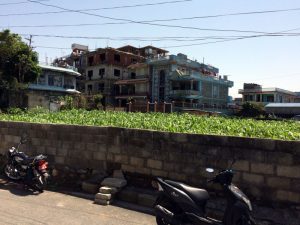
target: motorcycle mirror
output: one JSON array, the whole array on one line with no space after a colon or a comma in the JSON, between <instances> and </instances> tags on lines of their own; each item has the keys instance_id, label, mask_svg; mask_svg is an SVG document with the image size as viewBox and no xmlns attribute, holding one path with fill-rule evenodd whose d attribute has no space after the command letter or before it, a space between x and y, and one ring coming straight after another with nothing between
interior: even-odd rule
<instances>
[{"instance_id":1,"label":"motorcycle mirror","mask_svg":"<svg viewBox=\"0 0 300 225\"><path fill-rule=\"evenodd\" d=\"M214 169L212 168L206 168L206 171L209 173L213 173L214 171Z\"/></svg>"}]
</instances>

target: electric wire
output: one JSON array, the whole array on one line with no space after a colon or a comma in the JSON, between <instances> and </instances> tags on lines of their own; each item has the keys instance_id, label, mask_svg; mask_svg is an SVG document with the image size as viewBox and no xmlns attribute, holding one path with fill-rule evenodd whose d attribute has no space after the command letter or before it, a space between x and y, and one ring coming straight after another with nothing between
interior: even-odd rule
<instances>
[{"instance_id":1,"label":"electric wire","mask_svg":"<svg viewBox=\"0 0 300 225\"><path fill-rule=\"evenodd\" d=\"M23 1L21 2L14 2L4 3L0 3L0 6L13 5L26 4L30 3L27 1ZM49 1L47 0L39 0L42 1Z\"/></svg>"},{"instance_id":2,"label":"electric wire","mask_svg":"<svg viewBox=\"0 0 300 225\"><path fill-rule=\"evenodd\" d=\"M250 33L266 34L266 32L256 31L243 30L229 29L218 29L204 28L192 27L188 26L172 25L162 24L147 22L131 20L131 19L118 18L107 16L100 15L91 13L83 12L79 10L75 10L67 9L62 7L44 3L32 0L27 0L30 2L39 4L44 6L51 7L64 10L68 10L66 11L82 14L92 16L100 18L110 19L111 20L120 21L138 24L146 25L163 27L174 28L189 29L194 30L209 31L228 32Z\"/></svg>"},{"instance_id":3,"label":"electric wire","mask_svg":"<svg viewBox=\"0 0 300 225\"><path fill-rule=\"evenodd\" d=\"M173 21L186 20L203 19L214 18L232 16L246 15L261 14L284 12L299 11L300 9L300 8L292 8L288 9L278 9L274 10L252 11L247 12L227 13L214 15L198 16L189 17L177 18L163 19L147 20L141 22L162 22ZM174 3L182 2L187 1L192 1L190 0L184 0L180 1L176 1L162 2L155 3L141 4L122 6L99 8L83 9L75 10L78 11L84 12L87 11L95 11L120 8L129 8L134 7L149 6ZM62 10L60 11L36 12L24 13L0 14L0 16L20 16L35 15L56 14L63 13L67 13L71 11L67 10ZM16 4L14 3L2 3L5 4ZM28 1L25 3L29 3Z\"/></svg>"}]
</instances>

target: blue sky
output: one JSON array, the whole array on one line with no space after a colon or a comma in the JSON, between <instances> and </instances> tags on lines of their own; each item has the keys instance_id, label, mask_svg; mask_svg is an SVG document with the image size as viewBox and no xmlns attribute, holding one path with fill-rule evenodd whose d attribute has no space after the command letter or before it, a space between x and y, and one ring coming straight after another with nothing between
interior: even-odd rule
<instances>
[{"instance_id":1,"label":"blue sky","mask_svg":"<svg viewBox=\"0 0 300 225\"><path fill-rule=\"evenodd\" d=\"M72 43L77 43L88 45L91 49L108 46L113 47L118 47L129 44L136 46L143 46L151 44L158 47L166 48L172 54L182 53L187 54L189 58L198 60L215 66L220 69L220 74L229 75L229 79L233 80L235 84L229 93L236 98L238 90L242 88L244 82L255 82L261 84L265 87L277 87L293 91L300 91L300 36L286 37L262 37L206 44L200 43L213 42L217 39L192 41L182 38L178 41L167 40L162 37L193 37L198 38L210 36L218 37L254 35L254 33L228 32L220 32L168 27L163 27L132 23L108 25L64 27L13 27L16 26L37 25L82 24L118 22L113 20L73 12L52 14L19 16L14 15L4 16L2 14L62 11L53 7L45 6L33 2L23 3L27 0L0 0L0 29L9 28L16 33L38 35L44 34L66 36L102 37L102 39L56 38L33 36L33 46L55 47L63 49L36 48L42 62L48 56L48 60L68 54ZM249 1L235 0L212 0L208 1L192 0L166 4L130 8L108 9L88 12L90 13L110 17L137 21L204 16L233 13L285 9L300 8L300 2L296 0L277 1L273 0L253 0ZM287 30L298 29L290 32L300 34L300 10L263 14L244 15L188 20L182 20L163 22L154 22L161 24L202 28L267 32L279 32ZM168 2L173 0L115 0L105 1L87 0L83 1L69 0L62 1L54 0L45 0L41 3L78 10L151 3ZM106 37L112 38L129 37L145 37L146 41L136 40L110 40ZM175 47L167 48L171 46L184 45L194 44L193 46ZM6 3L19 3L11 5L2 5Z\"/></svg>"}]
</instances>

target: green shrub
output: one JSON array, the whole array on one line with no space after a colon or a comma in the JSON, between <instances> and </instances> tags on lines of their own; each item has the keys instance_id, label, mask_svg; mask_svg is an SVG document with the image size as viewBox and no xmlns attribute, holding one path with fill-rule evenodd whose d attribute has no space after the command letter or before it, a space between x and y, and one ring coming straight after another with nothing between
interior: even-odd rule
<instances>
[{"instance_id":1,"label":"green shrub","mask_svg":"<svg viewBox=\"0 0 300 225\"><path fill-rule=\"evenodd\" d=\"M264 105L262 104L249 102L245 102L242 106L242 110L239 113L240 116L247 117L263 117L267 114L266 113L264 109Z\"/></svg>"},{"instance_id":2,"label":"green shrub","mask_svg":"<svg viewBox=\"0 0 300 225\"><path fill-rule=\"evenodd\" d=\"M8 108L7 111L8 114L14 114L12 115L16 114L15 115L21 114L25 113L23 112L25 111L20 108Z\"/></svg>"},{"instance_id":3,"label":"green shrub","mask_svg":"<svg viewBox=\"0 0 300 225\"><path fill-rule=\"evenodd\" d=\"M63 103L61 109L64 110L69 110L75 108L74 100L72 96L68 95L67 95L63 97L60 97L60 99Z\"/></svg>"}]
</instances>

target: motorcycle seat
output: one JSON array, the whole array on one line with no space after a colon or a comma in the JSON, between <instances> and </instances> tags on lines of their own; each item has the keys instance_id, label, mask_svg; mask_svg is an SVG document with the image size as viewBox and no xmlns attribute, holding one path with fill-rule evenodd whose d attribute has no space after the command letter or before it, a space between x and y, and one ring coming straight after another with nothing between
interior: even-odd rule
<instances>
[{"instance_id":1,"label":"motorcycle seat","mask_svg":"<svg viewBox=\"0 0 300 225\"><path fill-rule=\"evenodd\" d=\"M190 186L183 183L167 180L165 180L165 182L185 192L186 194L190 196L192 200L194 200L197 204L201 205L205 205L208 199L209 199L209 195L207 191L205 189L201 189Z\"/></svg>"},{"instance_id":2,"label":"motorcycle seat","mask_svg":"<svg viewBox=\"0 0 300 225\"><path fill-rule=\"evenodd\" d=\"M28 157L24 158L24 159L22 163L27 165L33 162L34 158L35 157Z\"/></svg>"}]
</instances>

